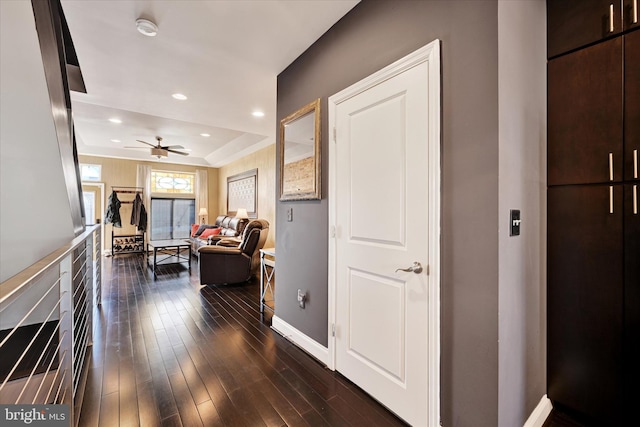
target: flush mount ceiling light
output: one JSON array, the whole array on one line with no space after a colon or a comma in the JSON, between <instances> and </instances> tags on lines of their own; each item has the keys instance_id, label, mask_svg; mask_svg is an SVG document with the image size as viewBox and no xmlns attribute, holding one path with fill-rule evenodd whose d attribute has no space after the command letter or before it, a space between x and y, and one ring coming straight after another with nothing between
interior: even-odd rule
<instances>
[{"instance_id":1,"label":"flush mount ceiling light","mask_svg":"<svg viewBox=\"0 0 640 427\"><path fill-rule=\"evenodd\" d=\"M181 93L175 93L171 95L174 99L181 100L186 100L187 98L187 96Z\"/></svg>"},{"instance_id":2,"label":"flush mount ceiling light","mask_svg":"<svg viewBox=\"0 0 640 427\"><path fill-rule=\"evenodd\" d=\"M205 137L210 137L210 134L206 133L201 133L200 136Z\"/></svg>"},{"instance_id":3,"label":"flush mount ceiling light","mask_svg":"<svg viewBox=\"0 0 640 427\"><path fill-rule=\"evenodd\" d=\"M118 139L111 139L111 142L118 143L119 143L122 141Z\"/></svg>"},{"instance_id":4,"label":"flush mount ceiling light","mask_svg":"<svg viewBox=\"0 0 640 427\"><path fill-rule=\"evenodd\" d=\"M136 20L136 27L138 31L142 34L146 36L152 37L157 35L158 31L158 26L153 22L146 19L140 18Z\"/></svg>"},{"instance_id":5,"label":"flush mount ceiling light","mask_svg":"<svg viewBox=\"0 0 640 427\"><path fill-rule=\"evenodd\" d=\"M109 121L116 124L121 124L122 122L123 121L117 118L110 118Z\"/></svg>"},{"instance_id":6,"label":"flush mount ceiling light","mask_svg":"<svg viewBox=\"0 0 640 427\"><path fill-rule=\"evenodd\" d=\"M260 111L256 111L252 112L252 114L254 117L263 117L265 115L264 112Z\"/></svg>"}]
</instances>

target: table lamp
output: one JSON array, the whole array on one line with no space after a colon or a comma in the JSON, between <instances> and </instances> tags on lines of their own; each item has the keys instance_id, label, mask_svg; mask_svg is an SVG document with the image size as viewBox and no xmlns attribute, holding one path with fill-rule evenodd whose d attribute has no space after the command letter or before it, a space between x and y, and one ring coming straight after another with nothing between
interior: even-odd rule
<instances>
[{"instance_id":1,"label":"table lamp","mask_svg":"<svg viewBox=\"0 0 640 427\"><path fill-rule=\"evenodd\" d=\"M201 223L204 224L205 218L208 214L208 212L206 208L200 208L198 215L200 218L201 216Z\"/></svg>"}]
</instances>

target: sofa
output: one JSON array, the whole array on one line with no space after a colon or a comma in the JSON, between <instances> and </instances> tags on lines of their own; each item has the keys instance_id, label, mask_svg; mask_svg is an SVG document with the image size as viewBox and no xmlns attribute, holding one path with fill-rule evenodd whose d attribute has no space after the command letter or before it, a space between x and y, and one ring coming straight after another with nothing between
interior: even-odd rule
<instances>
[{"instance_id":1,"label":"sofa","mask_svg":"<svg viewBox=\"0 0 640 427\"><path fill-rule=\"evenodd\" d=\"M249 222L244 229L238 245L230 245L228 239L223 239L214 245L202 246L199 251L199 263L200 281L202 285L211 285L241 283L250 280L253 274L258 271L260 262L259 250L263 247L268 236L269 224L266 220L254 219Z\"/></svg>"},{"instance_id":2,"label":"sofa","mask_svg":"<svg viewBox=\"0 0 640 427\"><path fill-rule=\"evenodd\" d=\"M215 224L192 224L192 233L188 240L191 244L192 254L197 255L199 250L203 246L212 245L223 239L236 239L240 237L249 220L221 215L216 218Z\"/></svg>"}]
</instances>

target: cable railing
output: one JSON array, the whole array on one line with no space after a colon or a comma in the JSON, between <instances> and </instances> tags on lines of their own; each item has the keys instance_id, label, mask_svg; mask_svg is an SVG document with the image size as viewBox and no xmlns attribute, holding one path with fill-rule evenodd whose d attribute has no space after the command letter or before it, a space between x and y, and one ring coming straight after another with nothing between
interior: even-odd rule
<instances>
[{"instance_id":1,"label":"cable railing","mask_svg":"<svg viewBox=\"0 0 640 427\"><path fill-rule=\"evenodd\" d=\"M95 306L100 306L101 290L101 258L100 225L87 227L85 232L66 245L11 278L0 284L0 380L0 404L67 405L70 419L77 425L87 373L88 348L92 345L93 315Z\"/></svg>"}]
</instances>

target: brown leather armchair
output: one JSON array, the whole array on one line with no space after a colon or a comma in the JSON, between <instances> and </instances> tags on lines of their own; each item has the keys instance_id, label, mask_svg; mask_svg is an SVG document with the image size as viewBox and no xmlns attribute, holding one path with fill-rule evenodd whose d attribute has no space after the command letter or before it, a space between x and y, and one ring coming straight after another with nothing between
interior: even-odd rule
<instances>
[{"instance_id":1,"label":"brown leather armchair","mask_svg":"<svg viewBox=\"0 0 640 427\"><path fill-rule=\"evenodd\" d=\"M266 220L256 219L249 222L244 229L240 242L233 247L226 246L225 240L221 240L217 245L203 246L199 249L199 259L200 281L202 285L237 283L248 281L251 277L253 271L257 271L259 263L259 250L263 247L268 234L269 224Z\"/></svg>"}]
</instances>

